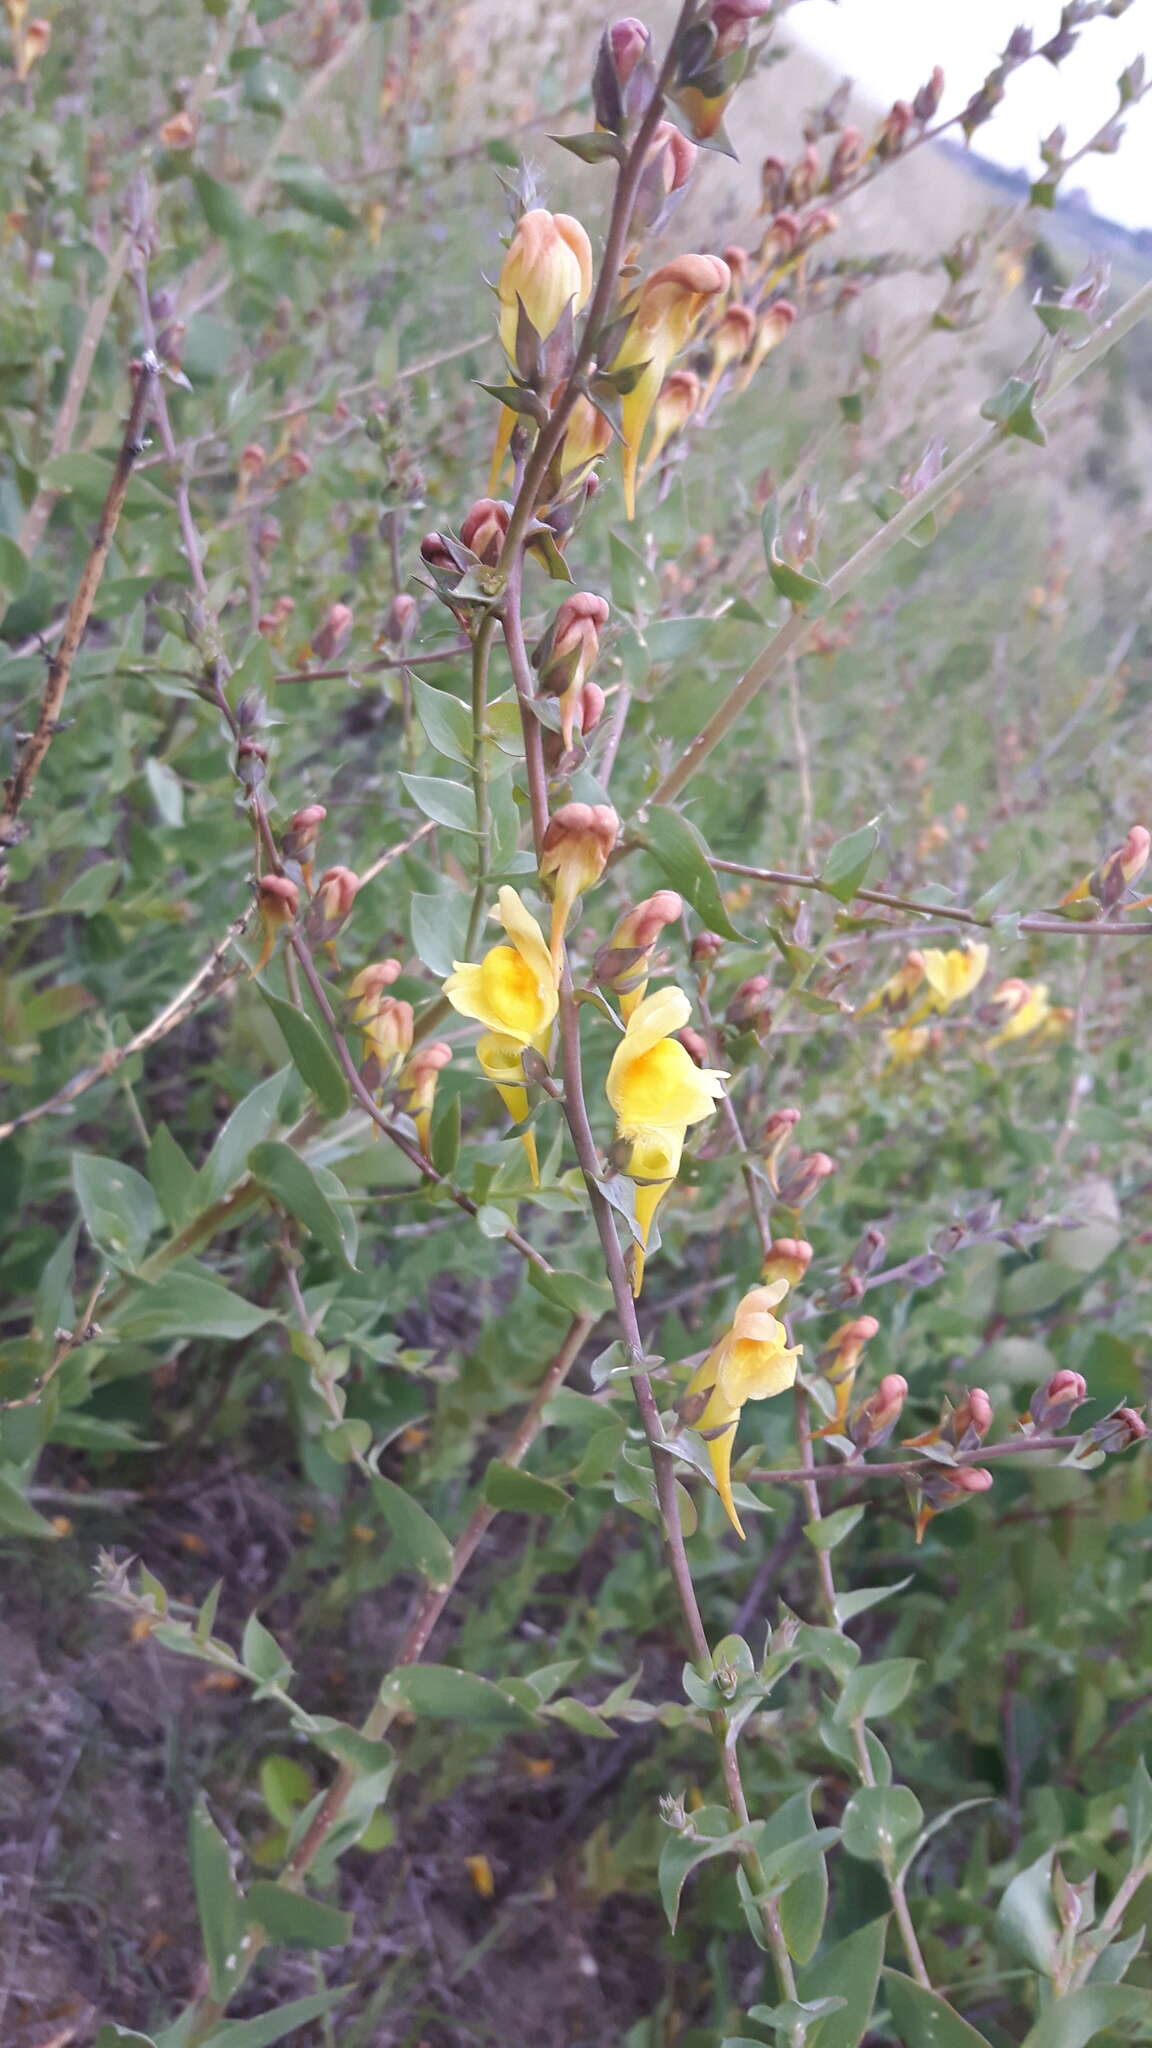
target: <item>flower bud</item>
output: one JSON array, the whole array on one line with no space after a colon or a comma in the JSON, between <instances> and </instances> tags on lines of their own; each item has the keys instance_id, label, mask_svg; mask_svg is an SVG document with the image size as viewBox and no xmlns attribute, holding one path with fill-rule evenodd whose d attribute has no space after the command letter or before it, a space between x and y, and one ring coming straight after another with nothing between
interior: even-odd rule
<instances>
[{"instance_id":1,"label":"flower bud","mask_svg":"<svg viewBox=\"0 0 1152 2048\"><path fill-rule=\"evenodd\" d=\"M423 561L435 572L457 576L460 572L457 560L449 544L440 533L433 531L424 535L420 543L420 554Z\"/></svg>"},{"instance_id":2,"label":"flower bud","mask_svg":"<svg viewBox=\"0 0 1152 2048\"><path fill-rule=\"evenodd\" d=\"M311 645L313 657L320 662L332 661L344 648L351 634L354 618L353 610L345 603L337 602L330 607L321 625L313 637Z\"/></svg>"},{"instance_id":3,"label":"flower bud","mask_svg":"<svg viewBox=\"0 0 1152 2048\"><path fill-rule=\"evenodd\" d=\"M686 1026L675 1035L688 1052L695 1065L702 1068L707 1066L710 1056L710 1050L706 1039L700 1032L690 1026Z\"/></svg>"},{"instance_id":4,"label":"flower bud","mask_svg":"<svg viewBox=\"0 0 1152 2048\"><path fill-rule=\"evenodd\" d=\"M419 606L414 596L406 592L399 592L391 601L381 629L381 638L386 646L403 651L410 641L419 617Z\"/></svg>"},{"instance_id":5,"label":"flower bud","mask_svg":"<svg viewBox=\"0 0 1152 2048\"><path fill-rule=\"evenodd\" d=\"M626 1022L645 994L653 950L665 928L683 915L683 900L672 890L660 890L628 911L618 923L607 944L598 951L593 964L593 978L598 985L619 995L622 1014Z\"/></svg>"},{"instance_id":6,"label":"flower bud","mask_svg":"<svg viewBox=\"0 0 1152 2048\"><path fill-rule=\"evenodd\" d=\"M562 603L548 632L533 652L532 661L538 672L540 692L560 697L561 733L565 749L571 747L583 686L600 652L600 629L608 623L609 607L605 599L594 593L584 591L575 593Z\"/></svg>"},{"instance_id":7,"label":"flower bud","mask_svg":"<svg viewBox=\"0 0 1152 2048\"><path fill-rule=\"evenodd\" d=\"M725 940L719 935L708 930L695 935L691 943L689 958L692 965L702 978L707 974L723 947Z\"/></svg>"},{"instance_id":8,"label":"flower bud","mask_svg":"<svg viewBox=\"0 0 1152 2048\"><path fill-rule=\"evenodd\" d=\"M521 215L508 249L498 283L500 340L511 365L523 367L518 349L522 314L538 344L547 341L566 313L579 314L591 293L593 266L591 244L584 228L574 217L533 208Z\"/></svg>"},{"instance_id":9,"label":"flower bud","mask_svg":"<svg viewBox=\"0 0 1152 2048\"><path fill-rule=\"evenodd\" d=\"M309 456L301 450L291 450L285 459L284 465L286 481L297 481L309 474L312 466Z\"/></svg>"},{"instance_id":10,"label":"flower bud","mask_svg":"<svg viewBox=\"0 0 1152 2048\"><path fill-rule=\"evenodd\" d=\"M349 984L349 999L353 1006L351 1016L354 1023L363 1024L374 1016L384 990L398 979L402 971L401 963L394 957L372 964L359 971Z\"/></svg>"},{"instance_id":11,"label":"flower bud","mask_svg":"<svg viewBox=\"0 0 1152 2048\"><path fill-rule=\"evenodd\" d=\"M790 1106L769 1114L762 1130L760 1144L764 1154L767 1176L773 1192L779 1196L778 1166L782 1156L791 1142L794 1131L802 1115L798 1108Z\"/></svg>"},{"instance_id":12,"label":"flower bud","mask_svg":"<svg viewBox=\"0 0 1152 2048\"><path fill-rule=\"evenodd\" d=\"M893 1373L882 1377L876 1392L859 1405L850 1419L847 1433L858 1452L882 1446L890 1438L899 1420L908 1390L907 1380L901 1375Z\"/></svg>"},{"instance_id":13,"label":"flower bud","mask_svg":"<svg viewBox=\"0 0 1152 2048\"><path fill-rule=\"evenodd\" d=\"M189 109L181 109L168 118L162 125L159 132L160 140L165 148L177 151L190 149L195 142L197 131L195 115Z\"/></svg>"},{"instance_id":14,"label":"flower bud","mask_svg":"<svg viewBox=\"0 0 1152 2048\"><path fill-rule=\"evenodd\" d=\"M938 65L933 68L929 81L918 90L912 102L912 112L917 122L924 124L931 120L939 108L945 84L944 70ZM1029 47L1022 54L1026 56L1031 48L1031 32L1026 29L1015 31L1009 42L1008 52L1016 57L1016 61L1023 61L1013 50L1013 44L1022 34Z\"/></svg>"},{"instance_id":15,"label":"flower bud","mask_svg":"<svg viewBox=\"0 0 1152 2048\"><path fill-rule=\"evenodd\" d=\"M705 406L709 403L721 379L729 369L741 362L751 347L758 331L757 317L751 307L735 302L727 307L711 337L712 351L712 367L701 402Z\"/></svg>"},{"instance_id":16,"label":"flower bud","mask_svg":"<svg viewBox=\"0 0 1152 2048\"><path fill-rule=\"evenodd\" d=\"M635 17L625 17L612 24L602 36L592 77L592 95L596 124L601 129L617 135L624 132L630 120L643 112L650 99L655 76L651 55L652 39L650 30Z\"/></svg>"},{"instance_id":17,"label":"flower bud","mask_svg":"<svg viewBox=\"0 0 1152 2048\"><path fill-rule=\"evenodd\" d=\"M974 1386L950 1418L947 1435L958 1451L966 1452L975 1449L987 1434L993 1419L992 1406L987 1391Z\"/></svg>"},{"instance_id":18,"label":"flower bud","mask_svg":"<svg viewBox=\"0 0 1152 2048\"><path fill-rule=\"evenodd\" d=\"M770 1027L772 1014L768 1002L772 986L770 976L756 975L745 980L737 989L728 1004L725 1012L726 1022L736 1030L751 1030L762 1038Z\"/></svg>"},{"instance_id":19,"label":"flower bud","mask_svg":"<svg viewBox=\"0 0 1152 2048\"><path fill-rule=\"evenodd\" d=\"M657 463L670 440L681 432L700 405L702 389L699 377L692 370L674 370L665 378L652 413L651 430L644 465L645 474Z\"/></svg>"},{"instance_id":20,"label":"flower bud","mask_svg":"<svg viewBox=\"0 0 1152 2048\"><path fill-rule=\"evenodd\" d=\"M543 837L540 864L541 881L552 883L553 903L551 946L553 962L559 972L567 923L577 897L593 886L600 878L619 833L619 817L610 805L590 805L576 801L563 806L551 816Z\"/></svg>"},{"instance_id":21,"label":"flower bud","mask_svg":"<svg viewBox=\"0 0 1152 2048\"><path fill-rule=\"evenodd\" d=\"M876 1336L880 1327L877 1319L870 1315L863 1315L841 1325L833 1334L820 1354L819 1368L834 1384L857 1370L860 1357L866 1344Z\"/></svg>"},{"instance_id":22,"label":"flower bud","mask_svg":"<svg viewBox=\"0 0 1152 2048\"><path fill-rule=\"evenodd\" d=\"M800 224L795 214L786 208L775 213L761 241L757 254L760 265L771 274L781 266L787 266L789 260L795 252L800 238Z\"/></svg>"},{"instance_id":23,"label":"flower bud","mask_svg":"<svg viewBox=\"0 0 1152 2048\"><path fill-rule=\"evenodd\" d=\"M1118 1408L1088 1430L1074 1454L1077 1459L1089 1455L1094 1451L1115 1455L1148 1436L1148 1426L1141 1412L1127 1405Z\"/></svg>"},{"instance_id":24,"label":"flower bud","mask_svg":"<svg viewBox=\"0 0 1152 2048\"><path fill-rule=\"evenodd\" d=\"M372 1014L362 1024L366 1056L373 1069L369 1085L377 1088L412 1050L414 1019L411 1005L403 1000L381 995L376 1000Z\"/></svg>"},{"instance_id":25,"label":"flower bud","mask_svg":"<svg viewBox=\"0 0 1152 2048\"><path fill-rule=\"evenodd\" d=\"M626 85L651 49L652 41L651 31L637 17L624 17L610 26L606 35L616 75L622 85Z\"/></svg>"},{"instance_id":26,"label":"flower bud","mask_svg":"<svg viewBox=\"0 0 1152 2048\"><path fill-rule=\"evenodd\" d=\"M312 864L309 850L315 845L327 814L326 807L320 804L313 804L296 811L282 837L282 853L285 860L299 862L306 886L311 890Z\"/></svg>"},{"instance_id":27,"label":"flower bud","mask_svg":"<svg viewBox=\"0 0 1152 2048\"><path fill-rule=\"evenodd\" d=\"M36 16L23 25L25 5L21 4L17 12L9 0L8 12L12 30L13 66L17 81L23 83L28 77L34 65L44 56L51 42L52 28L50 21Z\"/></svg>"},{"instance_id":28,"label":"flower bud","mask_svg":"<svg viewBox=\"0 0 1152 2048\"><path fill-rule=\"evenodd\" d=\"M816 1195L824 1179L836 1171L836 1163L822 1151L809 1154L797 1154L795 1160L788 1160L780 1174L778 1192L780 1200L787 1206L796 1209L802 1208Z\"/></svg>"},{"instance_id":29,"label":"flower bud","mask_svg":"<svg viewBox=\"0 0 1152 2048\"><path fill-rule=\"evenodd\" d=\"M1080 1373L1062 1368L1051 1376L1045 1384L1034 1393L1029 1404L1029 1417L1036 1431L1043 1434L1057 1434L1063 1430L1074 1412L1087 1398L1087 1383Z\"/></svg>"},{"instance_id":30,"label":"flower bud","mask_svg":"<svg viewBox=\"0 0 1152 2048\"><path fill-rule=\"evenodd\" d=\"M1148 863L1152 840L1147 829L1138 825L1130 829L1123 844L1112 852L1095 872L1089 883L1089 891L1105 911L1112 910L1120 904L1128 888L1143 872Z\"/></svg>"},{"instance_id":31,"label":"flower bud","mask_svg":"<svg viewBox=\"0 0 1152 2048\"><path fill-rule=\"evenodd\" d=\"M564 437L556 462L556 490L578 479L607 452L613 438L611 423L583 394L576 399L568 417Z\"/></svg>"},{"instance_id":32,"label":"flower bud","mask_svg":"<svg viewBox=\"0 0 1152 2048\"><path fill-rule=\"evenodd\" d=\"M917 1544L921 1543L928 1524L935 1515L989 1490L993 1483L993 1475L986 1468L972 1467L951 1468L938 1466L917 1469L916 1478L920 1499L915 1526Z\"/></svg>"},{"instance_id":33,"label":"flower bud","mask_svg":"<svg viewBox=\"0 0 1152 2048\"><path fill-rule=\"evenodd\" d=\"M260 974L269 961L279 932L295 921L299 908L299 890L297 884L286 877L277 875L264 875L259 878L257 885L258 912L262 929L263 941L261 952L252 970L253 975Z\"/></svg>"},{"instance_id":34,"label":"flower bud","mask_svg":"<svg viewBox=\"0 0 1152 2048\"><path fill-rule=\"evenodd\" d=\"M788 179L788 168L781 158L767 155L762 161L760 174L762 211L769 214L777 214L783 206L787 195Z\"/></svg>"},{"instance_id":35,"label":"flower bud","mask_svg":"<svg viewBox=\"0 0 1152 2048\"><path fill-rule=\"evenodd\" d=\"M309 922L310 934L322 942L329 942L347 921L360 885L358 876L346 867L336 866L325 871L319 879L312 906Z\"/></svg>"},{"instance_id":36,"label":"flower bud","mask_svg":"<svg viewBox=\"0 0 1152 2048\"><path fill-rule=\"evenodd\" d=\"M252 484L260 479L266 467L267 461L266 452L260 444L254 442L245 445L237 461L238 485L237 496L243 503Z\"/></svg>"},{"instance_id":37,"label":"flower bud","mask_svg":"<svg viewBox=\"0 0 1152 2048\"><path fill-rule=\"evenodd\" d=\"M745 364L741 388L747 385L768 355L789 336L797 316L797 309L790 300L780 299L770 306L762 315Z\"/></svg>"},{"instance_id":38,"label":"flower bud","mask_svg":"<svg viewBox=\"0 0 1152 2048\"><path fill-rule=\"evenodd\" d=\"M670 122L662 121L654 131L637 188L631 223L633 236L637 238L646 233L655 233L664 227L691 180L699 154L696 144Z\"/></svg>"},{"instance_id":39,"label":"flower bud","mask_svg":"<svg viewBox=\"0 0 1152 2048\"><path fill-rule=\"evenodd\" d=\"M624 444L624 483L627 517L635 517L635 494L641 448L666 372L691 337L708 302L729 291L731 279L727 266L714 255L684 254L648 275L636 295L632 315L611 368L614 372L635 371L637 376L622 398L621 427Z\"/></svg>"},{"instance_id":40,"label":"flower bud","mask_svg":"<svg viewBox=\"0 0 1152 2048\"><path fill-rule=\"evenodd\" d=\"M829 190L835 192L856 177L864 162L863 138L860 130L852 126L843 128L830 161L827 181Z\"/></svg>"},{"instance_id":41,"label":"flower bud","mask_svg":"<svg viewBox=\"0 0 1152 2048\"><path fill-rule=\"evenodd\" d=\"M507 532L511 511L510 504L483 497L474 503L463 520L460 531L460 538L463 545L472 551L485 566L495 566L499 559Z\"/></svg>"},{"instance_id":42,"label":"flower bud","mask_svg":"<svg viewBox=\"0 0 1152 2048\"><path fill-rule=\"evenodd\" d=\"M452 1047L443 1041L432 1041L416 1047L401 1072L397 1086L397 1096L400 1106L414 1119L422 1152L429 1158L430 1126L436 1088L440 1072L452 1061Z\"/></svg>"},{"instance_id":43,"label":"flower bud","mask_svg":"<svg viewBox=\"0 0 1152 2048\"><path fill-rule=\"evenodd\" d=\"M772 1241L764 1261L761 1278L767 1285L779 1279L786 1279L792 1288L798 1286L805 1276L813 1256L813 1248L805 1239L781 1238Z\"/></svg>"}]
</instances>

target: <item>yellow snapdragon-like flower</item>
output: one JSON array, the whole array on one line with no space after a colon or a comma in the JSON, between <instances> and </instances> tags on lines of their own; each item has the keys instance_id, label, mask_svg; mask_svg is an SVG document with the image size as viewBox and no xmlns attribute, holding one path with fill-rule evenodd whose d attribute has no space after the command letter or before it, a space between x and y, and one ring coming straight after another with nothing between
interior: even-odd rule
<instances>
[{"instance_id":1,"label":"yellow snapdragon-like flower","mask_svg":"<svg viewBox=\"0 0 1152 2048\"><path fill-rule=\"evenodd\" d=\"M895 1068L913 1064L929 1050L933 1035L932 1029L926 1025L897 1027L884 1032L884 1042L888 1055L889 1068Z\"/></svg>"},{"instance_id":2,"label":"yellow snapdragon-like flower","mask_svg":"<svg viewBox=\"0 0 1152 2048\"><path fill-rule=\"evenodd\" d=\"M940 1012L950 1009L970 995L983 979L988 964L989 948L987 944L969 942L958 948L947 950L926 948L922 955L923 973L931 991L927 1007Z\"/></svg>"},{"instance_id":3,"label":"yellow snapdragon-like flower","mask_svg":"<svg viewBox=\"0 0 1152 2048\"><path fill-rule=\"evenodd\" d=\"M1005 1011L1005 1020L998 1031L988 1042L988 1050L994 1050L1005 1044L1036 1034L1048 1024L1053 1014L1047 983L1032 983L1016 978L1009 978L995 992L990 1000Z\"/></svg>"},{"instance_id":4,"label":"yellow snapdragon-like flower","mask_svg":"<svg viewBox=\"0 0 1152 2048\"><path fill-rule=\"evenodd\" d=\"M542 930L515 890L505 885L498 893L497 914L509 941L491 948L480 963L456 963L444 984L444 993L459 1014L476 1020L486 1027L477 1045L477 1056L484 1073L494 1084L514 1121L521 1122L528 1112L528 1097L522 1066L522 1055L529 1047L546 1059L558 1006L557 974ZM534 1136L530 1131L523 1138L535 1183L538 1177Z\"/></svg>"},{"instance_id":5,"label":"yellow snapdragon-like flower","mask_svg":"<svg viewBox=\"0 0 1152 2048\"><path fill-rule=\"evenodd\" d=\"M528 210L518 220L497 285L500 339L510 362L515 366L520 306L540 339L548 340L569 306L578 315L587 302L592 288L593 260L590 240L582 224L572 216L537 208Z\"/></svg>"},{"instance_id":6,"label":"yellow snapdragon-like flower","mask_svg":"<svg viewBox=\"0 0 1152 2048\"><path fill-rule=\"evenodd\" d=\"M732 1452L739 1414L746 1401L770 1398L795 1384L800 1347L789 1348L786 1327L772 1313L788 1291L788 1280L781 1278L748 1291L738 1306L731 1327L702 1363L687 1388L687 1398L708 1396L693 1425L704 1435L717 1488L732 1526L743 1540L745 1534L733 1502L731 1479Z\"/></svg>"},{"instance_id":7,"label":"yellow snapdragon-like flower","mask_svg":"<svg viewBox=\"0 0 1152 2048\"><path fill-rule=\"evenodd\" d=\"M671 985L646 996L632 1012L609 1069L605 1092L616 1115L619 1140L629 1149L625 1173L636 1182L636 1220L645 1246L655 1211L678 1174L687 1128L709 1116L723 1093L723 1073L696 1066L686 1048L673 1036L691 1020L691 1004L680 989ZM643 1279L644 1253L637 1247L633 1265L633 1291L638 1294Z\"/></svg>"}]
</instances>

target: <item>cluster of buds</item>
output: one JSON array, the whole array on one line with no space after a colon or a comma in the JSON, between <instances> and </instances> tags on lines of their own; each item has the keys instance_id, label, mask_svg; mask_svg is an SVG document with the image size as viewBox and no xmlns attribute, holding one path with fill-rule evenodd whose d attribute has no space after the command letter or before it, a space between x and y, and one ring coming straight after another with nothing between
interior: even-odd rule
<instances>
[{"instance_id":1,"label":"cluster of buds","mask_svg":"<svg viewBox=\"0 0 1152 2048\"><path fill-rule=\"evenodd\" d=\"M536 670L541 694L559 699L561 744L565 753L572 748L577 725L585 731L585 714L590 708L598 719L603 698L588 705L585 695L590 675L600 654L600 635L610 616L609 605L603 597L588 591L578 591L563 601L546 633L531 654L532 665Z\"/></svg>"},{"instance_id":2,"label":"cluster of buds","mask_svg":"<svg viewBox=\"0 0 1152 2048\"><path fill-rule=\"evenodd\" d=\"M679 895L670 890L660 890L628 911L618 923L606 944L597 951L591 976L599 987L617 995L625 1022L644 996L653 964L654 950L665 928L682 918L683 902Z\"/></svg>"},{"instance_id":3,"label":"cluster of buds","mask_svg":"<svg viewBox=\"0 0 1152 2048\"><path fill-rule=\"evenodd\" d=\"M551 954L556 973L560 973L566 927L576 900L599 880L619 835L619 818L610 804L591 805L581 802L572 802L559 808L550 818L541 843L540 879L552 892Z\"/></svg>"}]
</instances>

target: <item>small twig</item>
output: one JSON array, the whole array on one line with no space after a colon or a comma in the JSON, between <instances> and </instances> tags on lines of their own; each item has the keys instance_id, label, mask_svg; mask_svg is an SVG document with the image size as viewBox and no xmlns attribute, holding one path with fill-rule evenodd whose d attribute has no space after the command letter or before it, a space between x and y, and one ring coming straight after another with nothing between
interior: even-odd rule
<instances>
[{"instance_id":1,"label":"small twig","mask_svg":"<svg viewBox=\"0 0 1152 2048\"><path fill-rule=\"evenodd\" d=\"M400 858L436 829L435 821L429 820L424 823L406 839L395 846L388 849L358 877L361 889L391 863Z\"/></svg>"},{"instance_id":2,"label":"small twig","mask_svg":"<svg viewBox=\"0 0 1152 2048\"><path fill-rule=\"evenodd\" d=\"M59 650L51 661L35 730L24 745L14 771L4 784L4 801L0 813L0 857L25 834L18 821L20 810L28 798L57 729L76 654L86 630L120 517L135 461L140 453L149 412L159 388L160 365L153 351L148 349L134 369L134 391L124 436L87 560L70 607Z\"/></svg>"},{"instance_id":3,"label":"small twig","mask_svg":"<svg viewBox=\"0 0 1152 2048\"><path fill-rule=\"evenodd\" d=\"M1017 930L1032 933L1040 932L1063 937L1135 937L1152 935L1152 920L1126 921L1122 919L1069 920L1038 912L1019 918ZM922 902L881 890L859 888L851 900L909 912L934 920L987 930L996 928L996 921L964 907ZM717 871L776 886L806 890L836 896L835 890L814 873L773 870L712 857L709 864Z\"/></svg>"}]
</instances>

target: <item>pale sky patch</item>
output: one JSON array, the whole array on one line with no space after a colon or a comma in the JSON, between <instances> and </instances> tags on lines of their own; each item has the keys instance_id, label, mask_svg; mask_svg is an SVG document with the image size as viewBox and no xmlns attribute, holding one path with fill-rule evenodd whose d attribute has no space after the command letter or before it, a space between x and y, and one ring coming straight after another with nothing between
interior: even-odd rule
<instances>
[{"instance_id":1,"label":"pale sky patch","mask_svg":"<svg viewBox=\"0 0 1152 2048\"><path fill-rule=\"evenodd\" d=\"M787 19L794 34L881 102L911 97L939 62L948 78L941 115L956 112L976 90L1017 24L1033 27L1037 44L1049 38L1059 24L1060 0L903 0L804 0ZM1037 58L1012 76L995 119L977 131L974 147L1007 167L1036 175L1042 169L1036 143L1061 122L1067 129L1069 151L1078 147L1116 111L1115 81L1134 57L1143 52L1152 73L1152 0L1133 0L1125 16L1090 23L1058 70ZM1063 190L1084 190L1096 212L1136 228L1152 227L1152 96L1128 112L1126 133L1116 156L1089 155L1070 172Z\"/></svg>"}]
</instances>

